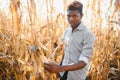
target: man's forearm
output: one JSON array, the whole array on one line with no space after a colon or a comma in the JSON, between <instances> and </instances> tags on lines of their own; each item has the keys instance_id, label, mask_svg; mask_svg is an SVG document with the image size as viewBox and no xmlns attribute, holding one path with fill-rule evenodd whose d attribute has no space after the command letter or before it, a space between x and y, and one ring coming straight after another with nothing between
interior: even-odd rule
<instances>
[{"instance_id":1,"label":"man's forearm","mask_svg":"<svg viewBox=\"0 0 120 80\"><path fill-rule=\"evenodd\" d=\"M62 71L72 71L84 68L86 65L87 64L83 61L79 61L78 63L71 65L66 66L62 66Z\"/></svg>"}]
</instances>

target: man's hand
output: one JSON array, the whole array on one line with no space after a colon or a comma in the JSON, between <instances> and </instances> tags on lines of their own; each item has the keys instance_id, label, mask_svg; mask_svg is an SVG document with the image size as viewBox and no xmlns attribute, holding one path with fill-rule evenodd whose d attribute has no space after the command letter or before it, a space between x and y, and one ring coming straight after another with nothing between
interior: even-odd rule
<instances>
[{"instance_id":1,"label":"man's hand","mask_svg":"<svg viewBox=\"0 0 120 80\"><path fill-rule=\"evenodd\" d=\"M44 63L45 70L46 68L49 72L56 73L63 71L62 68L63 70L62 66L58 65L55 63Z\"/></svg>"}]
</instances>

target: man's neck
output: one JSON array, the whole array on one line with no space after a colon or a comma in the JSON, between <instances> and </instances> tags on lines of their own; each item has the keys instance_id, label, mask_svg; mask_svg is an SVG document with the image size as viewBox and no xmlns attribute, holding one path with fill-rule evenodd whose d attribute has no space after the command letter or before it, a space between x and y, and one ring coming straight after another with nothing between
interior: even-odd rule
<instances>
[{"instance_id":1,"label":"man's neck","mask_svg":"<svg viewBox=\"0 0 120 80\"><path fill-rule=\"evenodd\" d=\"M73 28L72 26L72 33L81 23L81 21L78 25Z\"/></svg>"}]
</instances>

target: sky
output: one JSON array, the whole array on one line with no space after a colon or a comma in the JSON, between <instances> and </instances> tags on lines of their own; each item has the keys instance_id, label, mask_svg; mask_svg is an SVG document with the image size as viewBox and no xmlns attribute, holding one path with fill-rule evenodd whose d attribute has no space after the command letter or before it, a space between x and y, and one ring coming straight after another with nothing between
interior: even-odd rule
<instances>
[{"instance_id":1,"label":"sky","mask_svg":"<svg viewBox=\"0 0 120 80\"><path fill-rule=\"evenodd\" d=\"M7 14L7 10L9 6L9 0L0 0L0 9L4 10Z\"/></svg>"}]
</instances>

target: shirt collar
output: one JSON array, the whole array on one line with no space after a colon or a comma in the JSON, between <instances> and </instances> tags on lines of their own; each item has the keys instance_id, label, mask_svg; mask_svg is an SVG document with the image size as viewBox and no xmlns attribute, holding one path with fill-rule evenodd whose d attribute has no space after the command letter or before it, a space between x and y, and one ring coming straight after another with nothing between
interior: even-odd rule
<instances>
[{"instance_id":1,"label":"shirt collar","mask_svg":"<svg viewBox=\"0 0 120 80\"><path fill-rule=\"evenodd\" d=\"M78 26L78 27L73 30L75 31L79 31L83 30L84 27L82 21ZM72 30L71 26L70 29Z\"/></svg>"},{"instance_id":2,"label":"shirt collar","mask_svg":"<svg viewBox=\"0 0 120 80\"><path fill-rule=\"evenodd\" d=\"M82 21L75 30L78 30L76 31L80 30L79 31L84 29L82 28L84 27Z\"/></svg>"}]
</instances>

